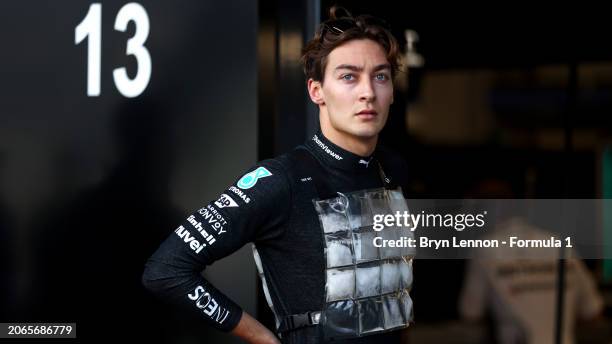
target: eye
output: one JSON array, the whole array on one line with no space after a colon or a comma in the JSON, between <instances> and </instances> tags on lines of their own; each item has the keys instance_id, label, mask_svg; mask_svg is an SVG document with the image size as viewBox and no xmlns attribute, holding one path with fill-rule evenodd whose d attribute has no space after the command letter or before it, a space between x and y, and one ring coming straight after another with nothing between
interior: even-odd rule
<instances>
[{"instance_id":1,"label":"eye","mask_svg":"<svg viewBox=\"0 0 612 344\"><path fill-rule=\"evenodd\" d=\"M346 81L350 81L354 80L354 75L350 74L346 74L341 77L341 78Z\"/></svg>"},{"instance_id":2,"label":"eye","mask_svg":"<svg viewBox=\"0 0 612 344\"><path fill-rule=\"evenodd\" d=\"M389 80L389 79L388 75L387 75L383 73L379 73L381 74L377 74L375 77L377 81L384 81Z\"/></svg>"}]
</instances>

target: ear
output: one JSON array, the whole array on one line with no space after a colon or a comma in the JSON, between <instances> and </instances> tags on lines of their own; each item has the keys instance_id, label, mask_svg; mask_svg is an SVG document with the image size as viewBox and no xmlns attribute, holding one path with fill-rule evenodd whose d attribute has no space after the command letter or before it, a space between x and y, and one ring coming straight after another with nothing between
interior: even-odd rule
<instances>
[{"instance_id":1,"label":"ear","mask_svg":"<svg viewBox=\"0 0 612 344\"><path fill-rule=\"evenodd\" d=\"M311 99L315 104L319 105L323 105L325 104L323 91L322 90L322 85L320 81L316 81L311 78L307 81L307 86L309 95Z\"/></svg>"}]
</instances>

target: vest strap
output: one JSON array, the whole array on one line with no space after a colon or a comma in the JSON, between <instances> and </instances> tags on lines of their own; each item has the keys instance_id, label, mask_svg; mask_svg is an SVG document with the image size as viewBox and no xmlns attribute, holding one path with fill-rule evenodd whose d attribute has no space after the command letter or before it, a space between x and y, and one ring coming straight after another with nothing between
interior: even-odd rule
<instances>
[{"instance_id":1,"label":"vest strap","mask_svg":"<svg viewBox=\"0 0 612 344\"><path fill-rule=\"evenodd\" d=\"M290 331L309 326L317 325L320 323L322 311L313 311L304 313L291 315L287 316L282 320L278 331L282 333L285 332Z\"/></svg>"}]
</instances>

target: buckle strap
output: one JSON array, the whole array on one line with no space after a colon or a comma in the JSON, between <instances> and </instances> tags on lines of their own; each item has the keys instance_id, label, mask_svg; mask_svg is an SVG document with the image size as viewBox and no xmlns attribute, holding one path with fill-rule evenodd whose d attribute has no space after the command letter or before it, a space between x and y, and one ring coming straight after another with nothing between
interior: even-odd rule
<instances>
[{"instance_id":1,"label":"buckle strap","mask_svg":"<svg viewBox=\"0 0 612 344\"><path fill-rule=\"evenodd\" d=\"M280 333L295 330L304 327L316 325L320 323L321 311L316 311L314 312L309 312L298 314L291 315L287 316L282 320L278 330Z\"/></svg>"}]
</instances>

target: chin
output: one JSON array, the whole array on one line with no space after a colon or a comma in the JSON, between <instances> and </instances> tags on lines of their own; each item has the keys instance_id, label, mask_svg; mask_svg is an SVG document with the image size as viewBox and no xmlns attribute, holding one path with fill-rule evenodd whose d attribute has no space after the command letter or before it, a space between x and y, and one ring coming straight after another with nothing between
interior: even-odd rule
<instances>
[{"instance_id":1,"label":"chin","mask_svg":"<svg viewBox=\"0 0 612 344\"><path fill-rule=\"evenodd\" d=\"M382 120L382 118L377 118L376 120L368 122L362 122L352 123L351 128L351 132L356 136L364 138L371 138L377 136L382 130L384 126L386 121Z\"/></svg>"},{"instance_id":2,"label":"chin","mask_svg":"<svg viewBox=\"0 0 612 344\"><path fill-rule=\"evenodd\" d=\"M367 128L356 128L356 129L352 131L353 135L354 135L361 138L370 138L374 137L379 134L382 129L383 128L373 127L369 127Z\"/></svg>"}]
</instances>

